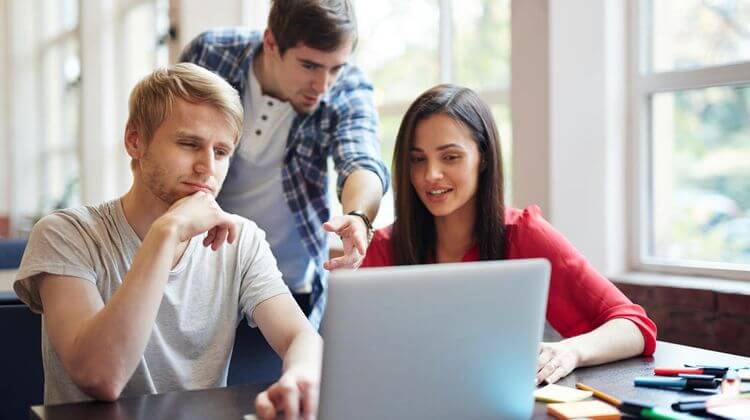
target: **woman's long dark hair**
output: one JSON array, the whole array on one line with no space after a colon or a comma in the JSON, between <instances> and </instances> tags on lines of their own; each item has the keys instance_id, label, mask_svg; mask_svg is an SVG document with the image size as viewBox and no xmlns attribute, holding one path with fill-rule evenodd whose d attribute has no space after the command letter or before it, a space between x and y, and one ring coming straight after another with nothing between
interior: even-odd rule
<instances>
[{"instance_id":1,"label":"woman's long dark hair","mask_svg":"<svg viewBox=\"0 0 750 420\"><path fill-rule=\"evenodd\" d=\"M398 132L392 166L395 201L395 220L392 232L393 256L395 265L423 264L434 258L436 239L434 218L421 201L411 183L410 172L410 151L414 144L416 127L422 121L435 114L447 115L469 130L479 149L481 161L476 197L476 214L474 232L479 248L480 260L506 259L506 236L504 215L505 209L503 198L504 194L501 152L497 128L488 106L470 89L448 84L433 87L418 97L405 114Z\"/></svg>"}]
</instances>

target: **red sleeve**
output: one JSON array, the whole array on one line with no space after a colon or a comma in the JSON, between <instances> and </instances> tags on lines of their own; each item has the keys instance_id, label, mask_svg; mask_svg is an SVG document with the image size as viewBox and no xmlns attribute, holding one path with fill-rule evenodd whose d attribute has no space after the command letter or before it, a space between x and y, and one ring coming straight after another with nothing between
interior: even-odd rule
<instances>
[{"instance_id":1,"label":"red sleeve","mask_svg":"<svg viewBox=\"0 0 750 420\"><path fill-rule=\"evenodd\" d=\"M370 244L367 249L365 258L360 268L375 267L389 266L393 265L391 246L391 240L390 236L391 230L391 226L387 227L376 231Z\"/></svg>"},{"instance_id":2,"label":"red sleeve","mask_svg":"<svg viewBox=\"0 0 750 420\"><path fill-rule=\"evenodd\" d=\"M573 246L541 216L541 211L536 205L512 215L509 225L509 258L547 258L551 265L551 276L547 309L547 320L564 337L574 336L589 332L612 319L623 318L630 320L638 327L643 335L645 344L643 355L652 355L655 349L657 328L641 306L634 304L609 280L597 272Z\"/></svg>"}]
</instances>

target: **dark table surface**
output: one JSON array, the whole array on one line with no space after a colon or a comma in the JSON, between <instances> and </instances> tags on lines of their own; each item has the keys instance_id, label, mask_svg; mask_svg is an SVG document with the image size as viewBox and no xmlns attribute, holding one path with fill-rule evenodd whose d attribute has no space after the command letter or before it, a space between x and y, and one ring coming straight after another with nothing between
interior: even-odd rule
<instances>
[{"instance_id":1,"label":"dark table surface","mask_svg":"<svg viewBox=\"0 0 750 420\"><path fill-rule=\"evenodd\" d=\"M244 415L254 412L253 398L268 385L267 384L243 385L205 390L177 392L121 399L113 403L92 402L49 406L35 406L31 408L30 418L51 420L70 419L242 419ZM750 367L750 358L658 341L656 354L652 357L630 359L601 366L579 369L557 383L574 387L576 382L581 382L621 399L656 405L668 406L677 400L708 396L698 391L684 392L634 387L633 378L637 376L651 376L655 366L681 366L685 363L742 367ZM535 403L533 418L547 419L546 404ZM743 383L743 391L750 391L750 383ZM393 418L399 418L395 412Z\"/></svg>"}]
</instances>

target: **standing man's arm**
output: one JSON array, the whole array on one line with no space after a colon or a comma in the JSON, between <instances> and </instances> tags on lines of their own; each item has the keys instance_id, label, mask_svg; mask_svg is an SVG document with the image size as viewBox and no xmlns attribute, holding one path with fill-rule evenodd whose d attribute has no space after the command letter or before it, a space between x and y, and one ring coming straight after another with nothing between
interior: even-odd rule
<instances>
[{"instance_id":1,"label":"standing man's arm","mask_svg":"<svg viewBox=\"0 0 750 420\"><path fill-rule=\"evenodd\" d=\"M344 255L327 261L324 265L326 269L331 270L342 268L355 268L359 266L364 258L369 241L369 230L363 218L355 215L348 215L349 212L356 211L364 213L370 221L374 220L379 208L381 199L384 194L381 179L372 171L360 169L350 174L345 181L341 196L342 207L344 215L335 217L323 225L327 231L336 233L341 237L344 247Z\"/></svg>"},{"instance_id":2,"label":"standing man's arm","mask_svg":"<svg viewBox=\"0 0 750 420\"><path fill-rule=\"evenodd\" d=\"M196 193L177 202L163 215L153 223L145 237L121 286L105 306L95 287L78 278L45 274L36 279L43 307L44 320L50 340L63 365L77 386L85 393L97 399L116 400L135 370L149 339L179 244L198 234L212 230L213 243L205 244L217 249L225 239L232 243L237 234L232 216L222 211L208 193Z\"/></svg>"},{"instance_id":3,"label":"standing man's arm","mask_svg":"<svg viewBox=\"0 0 750 420\"><path fill-rule=\"evenodd\" d=\"M369 240L369 234L364 218L358 215L350 215L349 212L359 212L371 222L377 214L382 196L387 190L389 182L388 171L380 156L380 147L378 137L378 119L371 85L357 69L352 69L344 76L342 91L336 99L337 125L334 130L333 158L339 177L338 187L344 215L334 217L322 226L325 230L336 233L341 237L344 247L344 256L328 260L324 266L328 270L358 267L363 260Z\"/></svg>"}]
</instances>

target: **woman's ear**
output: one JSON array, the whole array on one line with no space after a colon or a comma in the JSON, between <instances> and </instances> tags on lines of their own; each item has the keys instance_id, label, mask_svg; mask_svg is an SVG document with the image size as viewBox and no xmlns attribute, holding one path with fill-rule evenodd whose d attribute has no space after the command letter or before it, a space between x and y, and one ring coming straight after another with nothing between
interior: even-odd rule
<instances>
[{"instance_id":1,"label":"woman's ear","mask_svg":"<svg viewBox=\"0 0 750 420\"><path fill-rule=\"evenodd\" d=\"M486 160L484 153L481 157L479 169L480 172L483 172L487 167L487 158Z\"/></svg>"}]
</instances>

